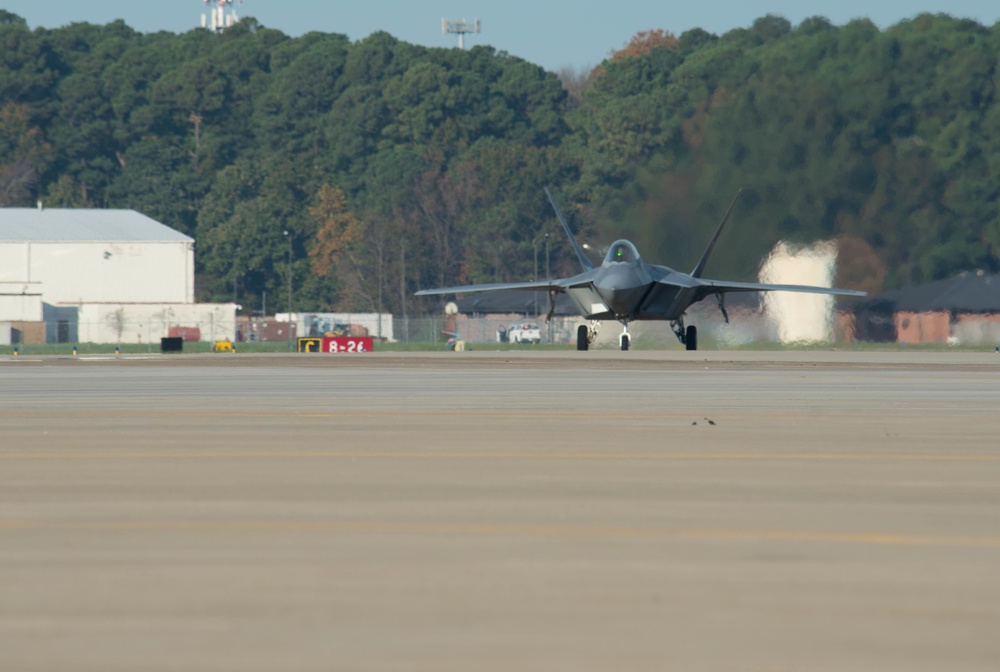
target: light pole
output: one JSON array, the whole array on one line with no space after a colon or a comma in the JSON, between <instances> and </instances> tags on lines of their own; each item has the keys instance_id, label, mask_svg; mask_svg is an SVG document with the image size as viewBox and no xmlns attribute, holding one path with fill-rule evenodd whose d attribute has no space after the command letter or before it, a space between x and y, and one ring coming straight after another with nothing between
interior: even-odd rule
<instances>
[{"instance_id":1,"label":"light pole","mask_svg":"<svg viewBox=\"0 0 1000 672\"><path fill-rule=\"evenodd\" d=\"M536 238L532 243L534 259L534 272L532 278L533 283L537 281L538 271L538 250L539 238ZM533 299L535 310L536 321L540 314L540 312L537 303L537 290L533 294Z\"/></svg>"},{"instance_id":2,"label":"light pole","mask_svg":"<svg viewBox=\"0 0 1000 672\"><path fill-rule=\"evenodd\" d=\"M288 284L288 297L287 301L288 321L288 350L292 351L292 325L293 321L292 312L292 236L288 230L284 230L283 234L288 240L287 264Z\"/></svg>"},{"instance_id":3,"label":"light pole","mask_svg":"<svg viewBox=\"0 0 1000 672\"><path fill-rule=\"evenodd\" d=\"M500 256L503 250L502 242L500 245L494 246L494 283L500 283L499 274L500 260Z\"/></svg>"},{"instance_id":4,"label":"light pole","mask_svg":"<svg viewBox=\"0 0 1000 672\"><path fill-rule=\"evenodd\" d=\"M544 237L545 243L545 254L546 276L546 280L551 279L550 271L549 266L549 242L550 234L546 233Z\"/></svg>"},{"instance_id":5,"label":"light pole","mask_svg":"<svg viewBox=\"0 0 1000 672\"><path fill-rule=\"evenodd\" d=\"M405 327L405 338L408 343L409 340L409 325L406 304L406 238L400 238L400 303L404 327Z\"/></svg>"},{"instance_id":6,"label":"light pole","mask_svg":"<svg viewBox=\"0 0 1000 672\"><path fill-rule=\"evenodd\" d=\"M240 253L240 248L236 246L235 250L233 270L233 302L234 304L238 303L238 283L239 275Z\"/></svg>"},{"instance_id":7,"label":"light pole","mask_svg":"<svg viewBox=\"0 0 1000 672\"><path fill-rule=\"evenodd\" d=\"M549 264L549 242L550 234L546 233L544 237L545 241L545 254L546 276L547 281L551 279ZM552 344L552 322L550 318L547 322L548 342ZM548 289L549 295L547 298L551 301L552 300L551 293L552 289Z\"/></svg>"}]
</instances>

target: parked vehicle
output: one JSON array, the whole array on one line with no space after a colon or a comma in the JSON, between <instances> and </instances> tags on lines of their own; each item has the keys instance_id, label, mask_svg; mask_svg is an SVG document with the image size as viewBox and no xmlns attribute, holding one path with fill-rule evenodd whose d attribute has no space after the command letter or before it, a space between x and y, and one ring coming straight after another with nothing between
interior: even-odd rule
<instances>
[{"instance_id":1,"label":"parked vehicle","mask_svg":"<svg viewBox=\"0 0 1000 672\"><path fill-rule=\"evenodd\" d=\"M506 341L512 343L529 343L536 344L541 342L541 333L538 325L533 323L511 324L506 330Z\"/></svg>"}]
</instances>

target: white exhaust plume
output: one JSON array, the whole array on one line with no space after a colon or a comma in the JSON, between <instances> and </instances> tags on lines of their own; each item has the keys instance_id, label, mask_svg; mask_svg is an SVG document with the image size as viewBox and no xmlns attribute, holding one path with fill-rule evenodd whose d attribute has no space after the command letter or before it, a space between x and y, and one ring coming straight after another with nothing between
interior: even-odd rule
<instances>
[{"instance_id":1,"label":"white exhaust plume","mask_svg":"<svg viewBox=\"0 0 1000 672\"><path fill-rule=\"evenodd\" d=\"M829 342L834 340L834 297L829 295L785 292L767 292L762 294L765 314L776 327L778 339L781 343ZM762 283L812 285L832 288L837 256L837 245L832 242L820 242L808 247L795 247L780 241L762 264L759 277Z\"/></svg>"}]
</instances>

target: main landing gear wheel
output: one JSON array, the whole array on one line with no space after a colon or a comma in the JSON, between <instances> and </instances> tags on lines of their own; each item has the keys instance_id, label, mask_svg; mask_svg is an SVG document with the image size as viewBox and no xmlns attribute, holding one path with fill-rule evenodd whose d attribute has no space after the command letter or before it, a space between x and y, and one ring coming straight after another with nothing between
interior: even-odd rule
<instances>
[{"instance_id":1,"label":"main landing gear wheel","mask_svg":"<svg viewBox=\"0 0 1000 672\"><path fill-rule=\"evenodd\" d=\"M589 347L589 334L587 325L579 325L577 331L577 351L587 351Z\"/></svg>"},{"instance_id":2,"label":"main landing gear wheel","mask_svg":"<svg viewBox=\"0 0 1000 672\"><path fill-rule=\"evenodd\" d=\"M687 327L685 337L685 344L686 350L691 351L697 350L697 327L693 325Z\"/></svg>"},{"instance_id":3,"label":"main landing gear wheel","mask_svg":"<svg viewBox=\"0 0 1000 672\"><path fill-rule=\"evenodd\" d=\"M625 351L629 350L630 342L630 338L627 333L623 333L620 338L621 350Z\"/></svg>"}]
</instances>

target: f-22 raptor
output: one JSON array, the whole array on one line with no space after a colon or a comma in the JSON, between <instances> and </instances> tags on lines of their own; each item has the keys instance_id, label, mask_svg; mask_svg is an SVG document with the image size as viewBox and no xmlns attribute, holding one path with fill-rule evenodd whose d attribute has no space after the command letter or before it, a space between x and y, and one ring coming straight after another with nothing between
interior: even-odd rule
<instances>
[{"instance_id":1,"label":"f-22 raptor","mask_svg":"<svg viewBox=\"0 0 1000 672\"><path fill-rule=\"evenodd\" d=\"M803 285L767 284L715 280L701 277L707 262L742 193L738 192L700 260L692 271L686 274L665 266L644 263L632 241L621 239L612 243L601 265L594 266L574 237L566 220L549 190L544 190L583 268L583 273L565 278L528 282L480 284L421 290L416 295L435 295L498 290L547 290L550 298L549 320L553 314L555 293L566 293L581 315L591 321L591 325L579 325L577 335L577 350L586 350L594 340L601 321L613 319L624 325L619 340L622 351L630 347L629 322L641 320L669 321L674 333L687 350L697 350L697 327L691 324L685 327L684 316L688 307L711 296L715 296L725 321L729 322L724 299L728 292L787 291L858 297L866 296L866 292Z\"/></svg>"}]
</instances>

